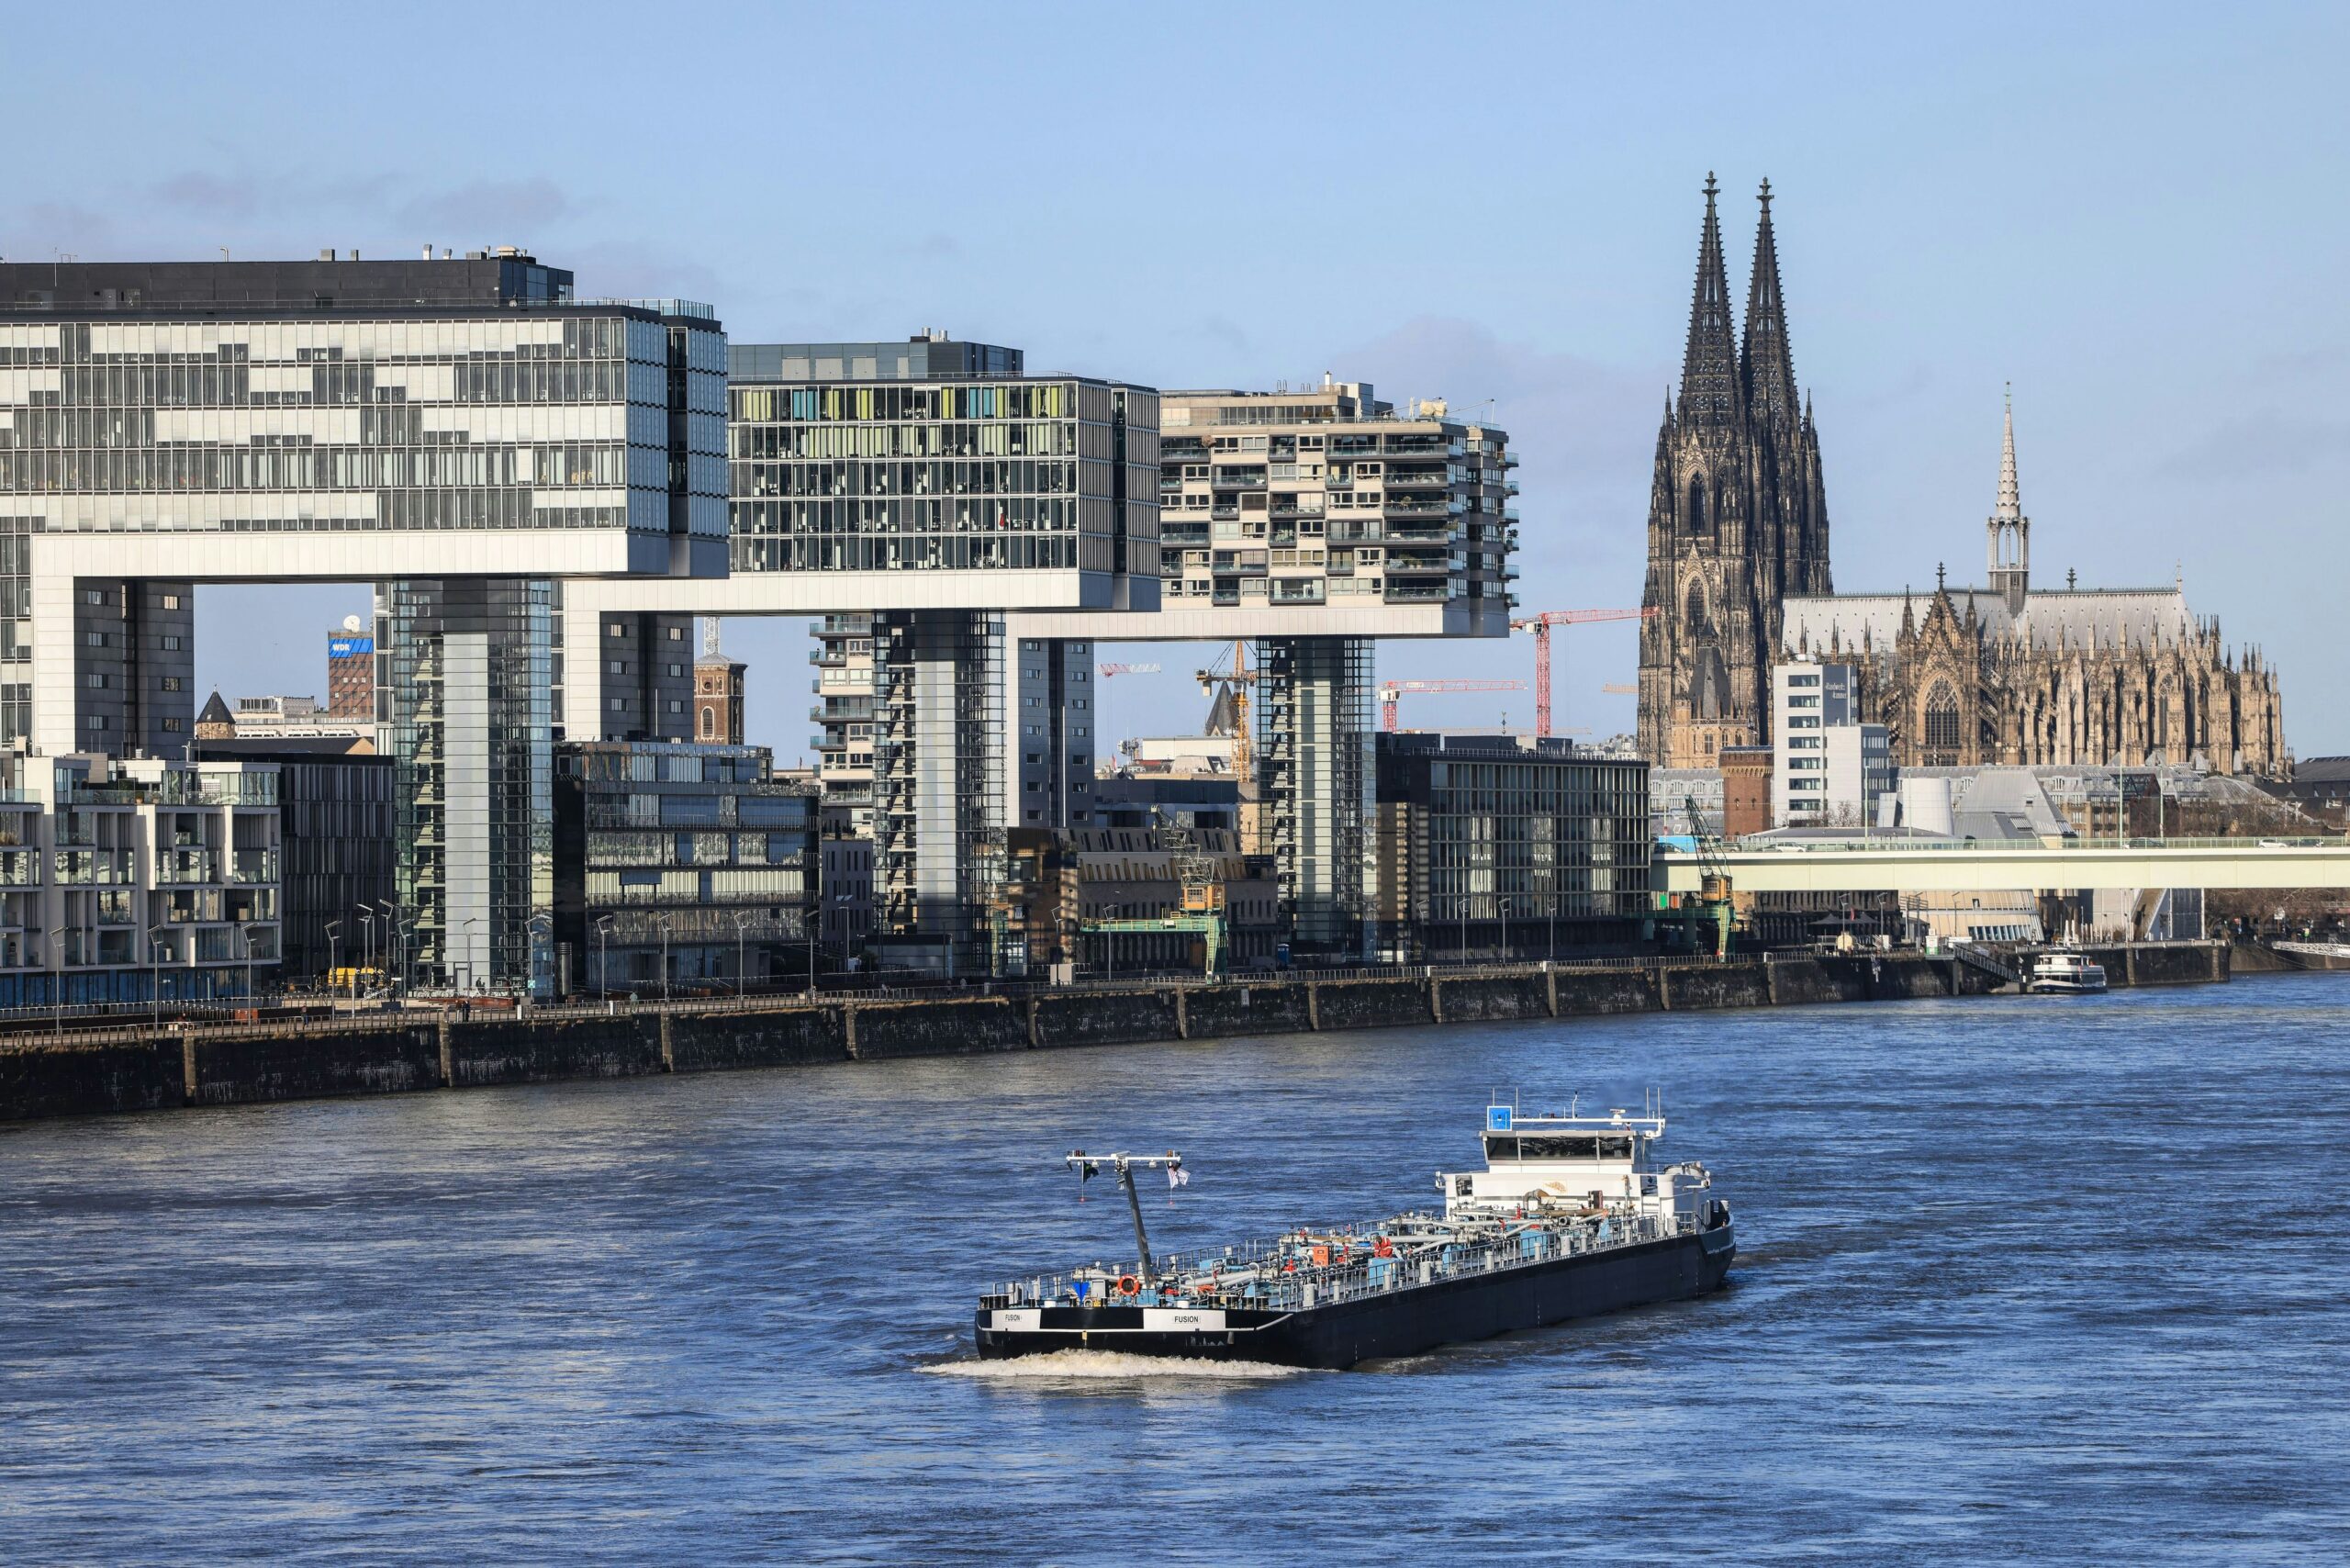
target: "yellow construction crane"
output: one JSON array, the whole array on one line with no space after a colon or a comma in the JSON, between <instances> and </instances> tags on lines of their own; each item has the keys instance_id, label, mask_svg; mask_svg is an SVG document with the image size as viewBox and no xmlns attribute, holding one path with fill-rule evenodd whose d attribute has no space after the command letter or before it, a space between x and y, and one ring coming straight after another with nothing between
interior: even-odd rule
<instances>
[{"instance_id":1,"label":"yellow construction crane","mask_svg":"<svg viewBox=\"0 0 2350 1568\"><path fill-rule=\"evenodd\" d=\"M1236 640L1197 675L1203 694L1214 698L1220 686L1229 692L1232 700L1232 763L1234 774L1245 781L1248 777L1250 755L1248 716L1250 688L1259 674L1249 666L1247 642Z\"/></svg>"}]
</instances>

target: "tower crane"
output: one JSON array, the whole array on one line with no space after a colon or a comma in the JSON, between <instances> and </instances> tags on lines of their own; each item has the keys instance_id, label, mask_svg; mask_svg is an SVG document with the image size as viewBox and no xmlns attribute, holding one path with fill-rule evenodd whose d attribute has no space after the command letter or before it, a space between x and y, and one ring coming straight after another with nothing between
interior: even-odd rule
<instances>
[{"instance_id":1,"label":"tower crane","mask_svg":"<svg viewBox=\"0 0 2350 1568\"><path fill-rule=\"evenodd\" d=\"M1545 737L1552 734L1552 693L1551 632L1554 627L1597 622L1655 619L1661 611L1655 606L1638 608L1602 608L1546 611L1528 617L1512 619L1508 623L1513 631L1533 631L1537 640L1536 711L1538 734Z\"/></svg>"},{"instance_id":2,"label":"tower crane","mask_svg":"<svg viewBox=\"0 0 2350 1568\"><path fill-rule=\"evenodd\" d=\"M1161 666L1155 663L1103 663L1098 666L1100 675L1105 678L1125 674L1145 674L1160 673Z\"/></svg>"},{"instance_id":3,"label":"tower crane","mask_svg":"<svg viewBox=\"0 0 2350 1568\"><path fill-rule=\"evenodd\" d=\"M1382 707L1382 728L1388 733L1395 733L1398 727L1400 697L1405 694L1435 694L1524 690L1527 684L1521 680L1442 679L1433 680L1397 680L1381 681L1379 688L1379 698Z\"/></svg>"},{"instance_id":4,"label":"tower crane","mask_svg":"<svg viewBox=\"0 0 2350 1568\"><path fill-rule=\"evenodd\" d=\"M1202 693L1214 699L1220 686L1231 694L1233 713L1232 755L1233 770L1246 790L1249 777L1250 750L1248 728L1250 689L1259 673L1250 666L1247 643L1237 639L1217 655L1209 666L1196 672Z\"/></svg>"}]
</instances>

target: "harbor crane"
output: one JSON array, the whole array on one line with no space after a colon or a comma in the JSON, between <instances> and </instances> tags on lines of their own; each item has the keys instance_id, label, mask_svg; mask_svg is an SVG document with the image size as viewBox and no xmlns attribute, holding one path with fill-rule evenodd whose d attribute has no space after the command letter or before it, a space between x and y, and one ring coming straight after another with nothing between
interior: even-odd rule
<instances>
[{"instance_id":1,"label":"harbor crane","mask_svg":"<svg viewBox=\"0 0 2350 1568\"><path fill-rule=\"evenodd\" d=\"M1392 734L1398 730L1400 698L1405 694L1441 694L1523 690L1527 687L1523 680L1449 679L1421 680L1382 680L1379 687L1382 730Z\"/></svg>"},{"instance_id":2,"label":"harbor crane","mask_svg":"<svg viewBox=\"0 0 2350 1568\"><path fill-rule=\"evenodd\" d=\"M1537 640L1536 702L1537 734L1545 737L1552 734L1552 628L1606 622L1655 619L1661 611L1654 606L1640 608L1602 608L1544 611L1533 616L1512 619L1508 623L1513 631L1533 631Z\"/></svg>"}]
</instances>

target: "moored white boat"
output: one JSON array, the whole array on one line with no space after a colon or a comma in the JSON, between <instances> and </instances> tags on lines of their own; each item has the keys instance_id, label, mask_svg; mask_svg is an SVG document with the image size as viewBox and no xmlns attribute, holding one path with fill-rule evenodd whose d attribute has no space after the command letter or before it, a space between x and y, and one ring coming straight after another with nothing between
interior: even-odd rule
<instances>
[{"instance_id":1,"label":"moored white boat","mask_svg":"<svg viewBox=\"0 0 2350 1568\"><path fill-rule=\"evenodd\" d=\"M2077 950L2060 949L2042 953L2033 960L2025 986L2030 992L2051 994L2099 994L2109 990L2105 969Z\"/></svg>"}]
</instances>

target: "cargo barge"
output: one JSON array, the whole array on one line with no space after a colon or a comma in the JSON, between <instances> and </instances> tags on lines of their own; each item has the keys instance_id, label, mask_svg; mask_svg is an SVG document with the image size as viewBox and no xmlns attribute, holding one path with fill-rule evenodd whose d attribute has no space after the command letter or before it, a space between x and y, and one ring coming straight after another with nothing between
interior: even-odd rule
<instances>
[{"instance_id":1,"label":"cargo barge","mask_svg":"<svg viewBox=\"0 0 2350 1568\"><path fill-rule=\"evenodd\" d=\"M1333 1369L1642 1305L1704 1295L1719 1287L1736 1253L1729 1204L1713 1194L1710 1173L1694 1161L1659 1167L1651 1156L1666 1126L1661 1112L1529 1115L1501 1103L1486 1110L1483 1171L1438 1173L1443 1209L1407 1211L1371 1224L1298 1229L1263 1242L1194 1257L1152 1256L1136 1183L1138 1171L1164 1170L1182 1181L1181 1156L1069 1155L1076 1169L1113 1169L1133 1213L1136 1261L1005 1283L981 1296L974 1327L979 1355L990 1360L1075 1349Z\"/></svg>"}]
</instances>

